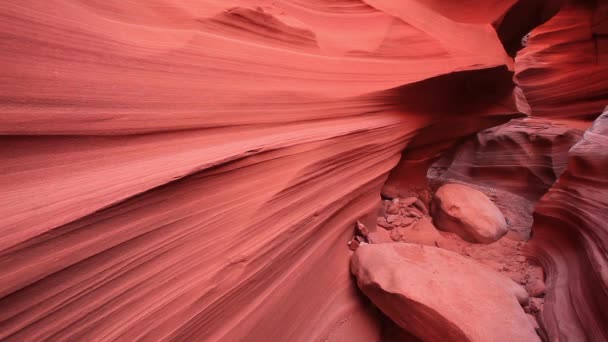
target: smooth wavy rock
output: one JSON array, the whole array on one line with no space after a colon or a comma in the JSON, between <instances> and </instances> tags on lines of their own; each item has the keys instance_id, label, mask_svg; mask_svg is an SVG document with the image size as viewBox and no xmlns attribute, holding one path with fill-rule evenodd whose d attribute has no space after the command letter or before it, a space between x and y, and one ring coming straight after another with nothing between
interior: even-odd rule
<instances>
[{"instance_id":1,"label":"smooth wavy rock","mask_svg":"<svg viewBox=\"0 0 608 342\"><path fill-rule=\"evenodd\" d=\"M531 253L537 257L544 267L546 274L547 293L544 308L541 314L542 323L551 340L572 341L608 341L608 316L605 309L608 304L608 254L605 249L608 244L608 144L608 110L596 120L591 128L585 132L583 139L570 150L567 168L547 194L541 198L535 209L534 236L531 246Z\"/></svg>"},{"instance_id":2,"label":"smooth wavy rock","mask_svg":"<svg viewBox=\"0 0 608 342\"><path fill-rule=\"evenodd\" d=\"M569 149L582 138L583 132L580 128L586 129L588 124L584 122L544 119L535 116L521 119L515 119L505 124L481 131L457 147L453 153L444 156L429 173L431 178L441 177L446 180L451 179L483 185L506 191L533 201L538 200L553 184L566 167Z\"/></svg>"},{"instance_id":3,"label":"smooth wavy rock","mask_svg":"<svg viewBox=\"0 0 608 342\"><path fill-rule=\"evenodd\" d=\"M359 296L347 268L351 252L345 245L352 238L354 223L378 208L380 188L409 144L434 144L449 136L451 141L517 115L512 82L512 62L494 28L515 1L466 1L467 6L455 6L449 1L312 1L170 0L129 1L23 0L4 2L0 9L0 75L0 215L0 339L11 341L50 340L107 341L111 340L298 341L325 340L380 341L379 315Z\"/></svg>"},{"instance_id":4,"label":"smooth wavy rock","mask_svg":"<svg viewBox=\"0 0 608 342\"><path fill-rule=\"evenodd\" d=\"M530 115L558 118L581 118L592 120L601 113L608 97L608 80L605 76L608 71L608 31L606 28L607 6L605 1L562 1L563 5L556 15L530 32L526 40L526 47L518 52L515 61L516 81L523 91L520 95L526 98L521 102L529 106Z\"/></svg>"},{"instance_id":5,"label":"smooth wavy rock","mask_svg":"<svg viewBox=\"0 0 608 342\"><path fill-rule=\"evenodd\" d=\"M550 188L566 167L569 149L582 138L583 131L590 125L585 121L562 120L533 117L514 119L505 124L484 130L469 138L442 156L428 171L427 175L432 188L436 189L447 183L460 183L473 187L487 195L498 207L507 219L511 238L527 240L530 236L530 231L533 221L532 215L536 201Z\"/></svg>"},{"instance_id":6,"label":"smooth wavy rock","mask_svg":"<svg viewBox=\"0 0 608 342\"><path fill-rule=\"evenodd\" d=\"M520 305L528 300L528 295L523 288L511 280L471 259L440 248L403 243L363 244L354 254L351 263L351 269L356 278L359 288L388 316L401 327L424 341L541 341Z\"/></svg>"}]
</instances>

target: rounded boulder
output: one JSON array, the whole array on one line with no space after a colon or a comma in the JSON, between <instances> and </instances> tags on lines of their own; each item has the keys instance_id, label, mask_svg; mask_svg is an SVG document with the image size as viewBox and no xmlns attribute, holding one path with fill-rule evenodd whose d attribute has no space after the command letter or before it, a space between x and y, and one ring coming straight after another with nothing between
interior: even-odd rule
<instances>
[{"instance_id":1,"label":"rounded boulder","mask_svg":"<svg viewBox=\"0 0 608 342\"><path fill-rule=\"evenodd\" d=\"M463 239L470 242L477 243L491 243L496 241L508 232L507 223L503 214L489 198L483 193L477 190L462 184L445 184L436 191L431 208L433 220L436 227L442 230L455 233Z\"/></svg>"}]
</instances>

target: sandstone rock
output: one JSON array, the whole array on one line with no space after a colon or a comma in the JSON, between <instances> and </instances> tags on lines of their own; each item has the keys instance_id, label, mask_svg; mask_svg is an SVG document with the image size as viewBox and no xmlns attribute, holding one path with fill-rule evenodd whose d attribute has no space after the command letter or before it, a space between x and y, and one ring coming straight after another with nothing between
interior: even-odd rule
<instances>
[{"instance_id":1,"label":"sandstone rock","mask_svg":"<svg viewBox=\"0 0 608 342\"><path fill-rule=\"evenodd\" d=\"M390 224L393 224L399 217L400 216L394 215L389 215L386 217L386 221Z\"/></svg>"},{"instance_id":2,"label":"sandstone rock","mask_svg":"<svg viewBox=\"0 0 608 342\"><path fill-rule=\"evenodd\" d=\"M403 230L399 228L396 228L390 231L390 237L393 241L398 242L402 241L403 236L404 232Z\"/></svg>"},{"instance_id":3,"label":"sandstone rock","mask_svg":"<svg viewBox=\"0 0 608 342\"><path fill-rule=\"evenodd\" d=\"M538 279L534 279L529 282L529 283L524 286L531 297L540 297L544 296L545 292L545 284L542 280Z\"/></svg>"},{"instance_id":4,"label":"sandstone rock","mask_svg":"<svg viewBox=\"0 0 608 342\"><path fill-rule=\"evenodd\" d=\"M402 227L406 227L410 225L415 222L415 219L410 217L402 217L399 221L399 225Z\"/></svg>"},{"instance_id":5,"label":"sandstone rock","mask_svg":"<svg viewBox=\"0 0 608 342\"><path fill-rule=\"evenodd\" d=\"M419 199L417 199L413 204L414 207L419 210L425 215L428 215L428 210L425 204Z\"/></svg>"},{"instance_id":6,"label":"sandstone rock","mask_svg":"<svg viewBox=\"0 0 608 342\"><path fill-rule=\"evenodd\" d=\"M406 216L413 217L420 219L424 217L424 216L421 212L414 208L410 208L406 213Z\"/></svg>"},{"instance_id":7,"label":"sandstone rock","mask_svg":"<svg viewBox=\"0 0 608 342\"><path fill-rule=\"evenodd\" d=\"M415 203L419 199L416 197L407 197L409 198L400 199L400 201L399 203L401 207L407 207Z\"/></svg>"},{"instance_id":8,"label":"sandstone rock","mask_svg":"<svg viewBox=\"0 0 608 342\"><path fill-rule=\"evenodd\" d=\"M539 327L538 322L536 318L533 314L526 314L531 324L535 330L540 328Z\"/></svg>"},{"instance_id":9,"label":"sandstone rock","mask_svg":"<svg viewBox=\"0 0 608 342\"><path fill-rule=\"evenodd\" d=\"M370 235L368 236L368 240L370 244L387 243L392 243L393 241L390 236L392 230L384 229L375 229L377 230L370 231Z\"/></svg>"},{"instance_id":10,"label":"sandstone rock","mask_svg":"<svg viewBox=\"0 0 608 342\"><path fill-rule=\"evenodd\" d=\"M347 244L350 250L351 249L352 251L356 251L360 245L360 243L354 236Z\"/></svg>"},{"instance_id":11,"label":"sandstone rock","mask_svg":"<svg viewBox=\"0 0 608 342\"><path fill-rule=\"evenodd\" d=\"M2 84L0 175L0 271L1 341L67 340L114 340L337 341L379 341L376 317L356 295L346 263L352 254L342 243L351 237L353 221L377 205L377 194L398 160L423 161L421 171L452 143L483 128L501 123L519 112L512 100L512 59L501 40L536 23L510 9L522 8L514 0L430 1L336 1L298 1L297 7L285 1L6 1L2 3ZM535 69L534 58L527 59L530 72L561 88L558 69L545 78L544 62ZM603 101L595 89L605 89L605 80L568 94ZM582 26L592 23L573 14L576 32L596 37ZM534 95L561 105L555 92ZM588 315L563 322L593 322ZM583 50L555 43L575 55ZM569 65L600 65L593 60ZM569 58L548 57L565 65ZM401 179L411 184L414 179L408 174ZM583 49L596 56L594 46ZM595 80L608 79L598 72Z\"/></svg>"},{"instance_id":12,"label":"sandstone rock","mask_svg":"<svg viewBox=\"0 0 608 342\"><path fill-rule=\"evenodd\" d=\"M397 215L400 209L399 204L391 203L385 207L385 210L386 214L391 215Z\"/></svg>"},{"instance_id":13,"label":"sandstone rock","mask_svg":"<svg viewBox=\"0 0 608 342\"><path fill-rule=\"evenodd\" d=\"M356 278L359 288L390 318L401 327L425 341L540 341L520 304L527 301L528 297L524 289L510 280L473 260L448 251L433 247L400 243L392 244L362 245L355 253L351 261L351 269Z\"/></svg>"},{"instance_id":14,"label":"sandstone rock","mask_svg":"<svg viewBox=\"0 0 608 342\"><path fill-rule=\"evenodd\" d=\"M532 314L535 314L540 312L545 301L541 298L537 298L533 297L534 298L530 298L529 302L524 307L525 312Z\"/></svg>"},{"instance_id":15,"label":"sandstone rock","mask_svg":"<svg viewBox=\"0 0 608 342\"><path fill-rule=\"evenodd\" d=\"M608 341L607 318L597 313L605 312L608 302L608 255L606 251L608 244L608 152L608 108L594 122L591 128L586 131L583 138L568 152L568 165L552 188L540 199L535 208L534 234L530 244L530 251L544 268L546 276L546 307L540 314L542 321L550 340L559 340L564 336L573 341Z\"/></svg>"},{"instance_id":16,"label":"sandstone rock","mask_svg":"<svg viewBox=\"0 0 608 342\"><path fill-rule=\"evenodd\" d=\"M514 119L505 124L484 130L468 139L456 149L443 155L427 173L431 187L436 188L445 183L462 183L469 185L482 192L491 199L502 212L509 227L509 237L528 241L533 220L532 214L535 202L549 189L566 167L568 150L582 137L583 132L569 123L537 117L529 117L521 119Z\"/></svg>"},{"instance_id":17,"label":"sandstone rock","mask_svg":"<svg viewBox=\"0 0 608 342\"><path fill-rule=\"evenodd\" d=\"M357 226L357 230L360 235L364 237L366 237L369 235L369 231L367 227L362 223L359 221L357 221L356 226Z\"/></svg>"},{"instance_id":18,"label":"sandstone rock","mask_svg":"<svg viewBox=\"0 0 608 342\"><path fill-rule=\"evenodd\" d=\"M422 245L437 246L442 239L442 237L435 227L434 227L429 219L424 219L413 223L414 224L406 227L395 227L390 233L390 237L393 241L413 243Z\"/></svg>"},{"instance_id":19,"label":"sandstone rock","mask_svg":"<svg viewBox=\"0 0 608 342\"><path fill-rule=\"evenodd\" d=\"M380 216L377 220L377 225L386 229L390 229L389 230L393 228L393 225L389 224L386 219L387 218L381 217Z\"/></svg>"},{"instance_id":20,"label":"sandstone rock","mask_svg":"<svg viewBox=\"0 0 608 342\"><path fill-rule=\"evenodd\" d=\"M433 225L430 219L424 218L414 223L410 228L406 234L402 237L402 241L410 243L432 246L436 246L438 242L443 238Z\"/></svg>"},{"instance_id":21,"label":"sandstone rock","mask_svg":"<svg viewBox=\"0 0 608 342\"><path fill-rule=\"evenodd\" d=\"M507 225L504 216L500 211L483 193L465 185L457 184L445 184L438 189L433 200L432 213L434 223L440 229L455 233L467 241L472 242L490 243L496 241L505 234L507 233Z\"/></svg>"}]
</instances>

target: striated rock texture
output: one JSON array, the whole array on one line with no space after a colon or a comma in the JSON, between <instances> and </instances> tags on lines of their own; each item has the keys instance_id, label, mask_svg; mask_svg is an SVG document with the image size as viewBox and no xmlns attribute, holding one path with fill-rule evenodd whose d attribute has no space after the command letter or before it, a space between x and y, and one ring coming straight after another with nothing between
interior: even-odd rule
<instances>
[{"instance_id":1,"label":"striated rock texture","mask_svg":"<svg viewBox=\"0 0 608 342\"><path fill-rule=\"evenodd\" d=\"M474 183L509 192L533 201L538 200L553 184L566 167L568 150L581 139L583 132L579 127L586 129L588 125L584 122L553 120L535 117L515 119L505 124L484 130L459 145L453 152L445 154L428 173L430 178L443 177L444 181L456 180L468 183Z\"/></svg>"},{"instance_id":2,"label":"striated rock texture","mask_svg":"<svg viewBox=\"0 0 608 342\"><path fill-rule=\"evenodd\" d=\"M446 183L462 183L481 191L492 199L507 219L511 237L528 240L533 220L532 215L535 203L549 189L566 167L568 150L582 137L583 131L590 125L584 121L562 120L529 117L522 119L514 119L505 124L484 130L469 138L441 157L428 171L427 175L432 188L436 189Z\"/></svg>"},{"instance_id":3,"label":"striated rock texture","mask_svg":"<svg viewBox=\"0 0 608 342\"><path fill-rule=\"evenodd\" d=\"M449 1L404 1L370 0L323 1L157 0L142 1L10 0L0 7L0 134L0 339L11 341L52 340L203 340L302 341L323 340L376 341L382 338L377 314L358 294L347 269L351 252L345 245L352 236L354 222L377 209L381 187L405 150L424 156L436 147L518 115L512 90L512 61L503 46L504 32L518 32L517 21L502 21L515 1L467 1L460 7Z\"/></svg>"},{"instance_id":4,"label":"striated rock texture","mask_svg":"<svg viewBox=\"0 0 608 342\"><path fill-rule=\"evenodd\" d=\"M374 244L361 246L353 256L351 266L359 287L381 310L400 326L424 341L540 341L530 322L519 304L528 302L528 295L522 287L509 279L469 258L439 248L400 243L398 244Z\"/></svg>"},{"instance_id":5,"label":"striated rock texture","mask_svg":"<svg viewBox=\"0 0 608 342\"><path fill-rule=\"evenodd\" d=\"M577 1L565 0L555 16L529 33L526 40L526 47L518 52L515 60L516 80L523 91L522 111L527 111L523 108L529 105L528 111L534 115L548 117L593 119L601 113L608 97L608 80L605 76L608 71L608 30L606 22L608 6L606 0L592 1Z\"/></svg>"},{"instance_id":6,"label":"striated rock texture","mask_svg":"<svg viewBox=\"0 0 608 342\"><path fill-rule=\"evenodd\" d=\"M550 190L538 203L535 210L534 235L531 246L531 253L537 256L545 269L547 281L547 292L544 309L541 314L541 321L551 340L572 341L604 341L608 339L608 315L605 309L608 304L608 254L605 249L608 244L608 196L606 191L608 181L608 111L594 121L593 125L584 135L583 139L570 150L567 169Z\"/></svg>"}]
</instances>

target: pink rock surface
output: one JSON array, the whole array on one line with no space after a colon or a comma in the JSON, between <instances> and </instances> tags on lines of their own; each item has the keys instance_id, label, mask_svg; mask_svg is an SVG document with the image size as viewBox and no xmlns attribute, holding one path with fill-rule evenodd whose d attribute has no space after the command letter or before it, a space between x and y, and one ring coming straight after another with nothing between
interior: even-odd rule
<instances>
[{"instance_id":1,"label":"pink rock surface","mask_svg":"<svg viewBox=\"0 0 608 342\"><path fill-rule=\"evenodd\" d=\"M553 184L566 167L568 150L581 139L583 132L591 124L583 121L547 119L536 117L515 119L505 124L484 130L462 144L452 154L447 154L435 164L437 168L445 168L445 170L434 170L435 174L430 171L428 176L434 178L439 177L487 186L499 190L504 190L533 201L538 200Z\"/></svg>"},{"instance_id":2,"label":"pink rock surface","mask_svg":"<svg viewBox=\"0 0 608 342\"><path fill-rule=\"evenodd\" d=\"M416 340L390 323L357 290L348 268L352 251L347 248L359 219L369 230L369 239L392 240L374 230L381 193L403 198L420 195L412 205L425 215L431 193L426 183L426 171L434 161L463 138L505 122L525 111L544 116L591 118L605 97L606 81L603 61L606 5L600 1L596 7L568 4L553 18L532 32L526 48L512 61L522 35L560 9L558 2L502 0L346 0L342 1L234 0L149 0L143 1L7 0L0 7L0 309L0 340L17 341L201 340L206 341L357 341ZM582 329L597 337L604 315L594 304L575 313L571 303L605 303L601 291L605 282L593 282L605 241L588 233L589 251L558 234L544 233L540 225L537 234L559 242L556 251L538 247L550 272L545 325L554 337L569 333L578 338ZM431 226L401 220L398 230L420 228L421 233L404 238L435 243L438 238ZM582 200L579 215L598 222L597 208ZM567 320L581 318L583 327L559 326L554 316ZM598 169L594 179L581 183L600 188ZM573 299L564 298L563 289L572 284ZM580 187L595 200L592 186ZM575 265L595 271L580 275ZM513 71L521 89L514 89Z\"/></svg>"},{"instance_id":3,"label":"pink rock surface","mask_svg":"<svg viewBox=\"0 0 608 342\"><path fill-rule=\"evenodd\" d=\"M532 325L520 305L528 301L528 295L522 287L505 277L471 259L446 250L433 247L402 243L362 245L353 256L351 268L359 287L379 308L402 328L424 341L540 341Z\"/></svg>"},{"instance_id":4,"label":"pink rock surface","mask_svg":"<svg viewBox=\"0 0 608 342\"><path fill-rule=\"evenodd\" d=\"M442 141L445 124L450 126L448 141L513 117L516 113L510 60L495 29L513 1L467 1L467 6L454 6L448 1L365 1L323 2L212 0L89 1L61 0L38 1L6 1L1 5L0 160L0 339L16 341L39 340L110 340L119 339L304 341L319 340L377 341L382 338L378 317L354 287L348 269L354 222L378 208L380 188L408 146Z\"/></svg>"},{"instance_id":5,"label":"pink rock surface","mask_svg":"<svg viewBox=\"0 0 608 342\"><path fill-rule=\"evenodd\" d=\"M488 243L495 242L507 233L507 224L503 214L489 198L481 192L465 185L459 184L445 184L435 192L432 204L432 213L434 225L440 229L455 233L465 240L471 242Z\"/></svg>"},{"instance_id":6,"label":"pink rock surface","mask_svg":"<svg viewBox=\"0 0 608 342\"><path fill-rule=\"evenodd\" d=\"M516 81L523 91L521 95L526 98L522 102L529 107L529 112L534 115L546 117L575 118L584 118L592 120L601 113L606 104L605 100L608 96L608 80L605 76L608 71L607 51L608 33L605 29L606 12L601 10L607 7L604 1L591 2L583 1L563 1L558 13L545 23L530 32L525 48L518 52L515 61Z\"/></svg>"},{"instance_id":7,"label":"pink rock surface","mask_svg":"<svg viewBox=\"0 0 608 342\"><path fill-rule=\"evenodd\" d=\"M534 237L531 250L542 264L547 275L545 307L541 313L542 323L552 341L558 339L599 341L608 339L608 333L605 329L608 323L605 308L608 303L608 255L605 248L608 244L608 196L606 190L608 180L608 112L604 112L584 135L583 139L570 150L567 168L547 194L541 198L535 209Z\"/></svg>"},{"instance_id":8,"label":"pink rock surface","mask_svg":"<svg viewBox=\"0 0 608 342\"><path fill-rule=\"evenodd\" d=\"M568 150L582 137L583 132L591 123L584 121L565 120L530 117L522 119L514 119L505 124L481 131L441 157L429 170L427 174L432 188L436 189L446 183L460 183L473 187L487 195L501 211L507 220L510 237L528 241L533 221L532 214L536 202L553 184L566 167Z\"/></svg>"}]
</instances>

